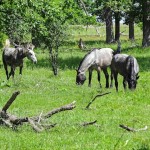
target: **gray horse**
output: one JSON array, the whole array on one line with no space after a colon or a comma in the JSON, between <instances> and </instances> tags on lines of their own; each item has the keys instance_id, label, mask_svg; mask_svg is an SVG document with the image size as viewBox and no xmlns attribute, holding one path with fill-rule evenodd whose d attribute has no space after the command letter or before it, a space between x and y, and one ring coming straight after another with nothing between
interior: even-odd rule
<instances>
[{"instance_id":1,"label":"gray horse","mask_svg":"<svg viewBox=\"0 0 150 150\"><path fill-rule=\"evenodd\" d=\"M91 86L92 71L95 69L96 70L98 75L98 80L101 87L100 78L100 72L102 69L105 75L106 81L106 88L110 87L109 86L109 75L107 71L107 67L111 65L111 62L113 57L113 53L114 51L110 48L104 48L98 49L96 48L94 49L84 56L84 57L80 63L79 67L78 67L76 79L76 84L81 85L83 85L85 80L86 80L86 78L85 74L88 69L89 71L89 86Z\"/></svg>"},{"instance_id":2,"label":"gray horse","mask_svg":"<svg viewBox=\"0 0 150 150\"><path fill-rule=\"evenodd\" d=\"M118 54L114 55L114 56L112 60L111 67L111 85L112 87L113 78L114 76L116 91L118 91L118 81L117 79L118 73L123 76L123 84L125 90L126 88L126 83L128 83L129 90L130 89L136 89L137 81L139 77L138 75L139 71L139 66L137 60L132 56L130 56L126 54Z\"/></svg>"},{"instance_id":3,"label":"gray horse","mask_svg":"<svg viewBox=\"0 0 150 150\"><path fill-rule=\"evenodd\" d=\"M22 74L23 63L23 59L26 57L32 61L34 62L32 63L37 63L37 59L33 50L34 49L34 45L30 44L26 44L26 45L15 47L17 48L11 48L7 46L4 49L2 56L4 67L6 72L7 80L9 79L11 75L12 75L14 79L15 69L16 67L20 67L20 72L18 73ZM10 66L11 68L11 70L9 74L8 73L8 68L6 67Z\"/></svg>"}]
</instances>

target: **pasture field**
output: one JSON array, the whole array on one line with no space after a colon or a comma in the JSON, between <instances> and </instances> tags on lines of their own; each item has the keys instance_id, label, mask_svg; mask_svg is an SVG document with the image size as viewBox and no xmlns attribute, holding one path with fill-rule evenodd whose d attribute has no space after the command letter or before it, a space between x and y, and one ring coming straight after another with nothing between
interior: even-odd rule
<instances>
[{"instance_id":1,"label":"pasture field","mask_svg":"<svg viewBox=\"0 0 150 150\"><path fill-rule=\"evenodd\" d=\"M109 47L116 50L117 44L106 45L104 41L105 37L105 29L100 30L100 36L96 33L94 28L89 28L87 32L85 30L71 27L70 32L72 35L66 44L60 48L59 55L59 72L58 76L54 76L48 59L49 55L48 51L43 52L42 50L38 49L35 50L38 60L37 65L31 64L29 60L25 59L22 78L18 74L18 70L17 68L14 82L11 78L7 83L5 73L2 63L0 58L0 110L13 93L13 92L19 90L20 94L8 110L8 112L21 117L39 115L53 109L70 103L76 100L76 108L70 111L61 112L52 116L48 121L53 123L57 123L56 127L49 130L44 131L40 133L36 133L29 124L24 124L23 126L19 126L17 132L11 129L0 125L0 150L115 150L146 150L150 149L150 79L150 48L140 48L142 35L140 30L137 26L135 34L136 39L135 42L128 41L128 33L127 28L121 37L122 47L122 53L130 54L136 57L140 66L140 77L138 81L137 89L134 91L124 91L122 83L122 77L119 75L119 92L115 92L115 86L111 89L105 89L105 81L104 74L101 75L102 88L99 88L96 72L93 72L92 85L90 89L88 86L88 79L83 86L77 86L75 83L76 73L75 69L78 67L79 63L88 50L94 47ZM147 126L147 130L136 132L129 132L119 127L120 123L126 125L135 129L139 129ZM90 100L98 94L107 92L112 92L105 96L97 98L91 105L89 110L84 109ZM77 41L81 36L88 49L80 51L77 46ZM79 125L84 122L89 122L97 120L96 125L87 126L85 127ZM122 31L127 27L125 26ZM86 75L88 77L88 71ZM0 51L0 56L2 52Z\"/></svg>"}]
</instances>

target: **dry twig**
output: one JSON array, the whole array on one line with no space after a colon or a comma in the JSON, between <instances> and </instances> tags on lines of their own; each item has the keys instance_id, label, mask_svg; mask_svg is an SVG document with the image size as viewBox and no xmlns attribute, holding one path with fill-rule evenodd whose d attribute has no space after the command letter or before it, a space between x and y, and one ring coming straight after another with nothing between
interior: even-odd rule
<instances>
[{"instance_id":1,"label":"dry twig","mask_svg":"<svg viewBox=\"0 0 150 150\"><path fill-rule=\"evenodd\" d=\"M86 107L86 109L88 109L90 105L94 102L97 97L103 96L111 93L112 92L108 92L106 93L96 95L91 101L90 101Z\"/></svg>"},{"instance_id":2,"label":"dry twig","mask_svg":"<svg viewBox=\"0 0 150 150\"><path fill-rule=\"evenodd\" d=\"M120 127L128 131L133 132L143 131L147 130L148 127L146 125L144 128L136 129L129 127L125 125L122 124L118 126L120 126Z\"/></svg>"},{"instance_id":3,"label":"dry twig","mask_svg":"<svg viewBox=\"0 0 150 150\"><path fill-rule=\"evenodd\" d=\"M95 121L89 122L85 122L80 125L82 126L86 126L95 124L97 121L96 119Z\"/></svg>"}]
</instances>

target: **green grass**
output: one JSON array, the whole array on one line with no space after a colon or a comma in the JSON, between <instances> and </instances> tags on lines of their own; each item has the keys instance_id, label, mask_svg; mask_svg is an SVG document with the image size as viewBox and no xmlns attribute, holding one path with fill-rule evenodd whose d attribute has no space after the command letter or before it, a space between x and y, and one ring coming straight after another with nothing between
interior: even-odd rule
<instances>
[{"instance_id":1,"label":"green grass","mask_svg":"<svg viewBox=\"0 0 150 150\"><path fill-rule=\"evenodd\" d=\"M79 63L88 50L82 51L75 45L77 39L81 36L74 36L73 42L68 46L64 46L60 48L59 59L59 73L57 77L53 76L48 59L48 52L43 53L37 49L36 51L38 59L38 64L34 67L26 58L25 61L22 78L18 74L18 68L16 71L15 82L11 79L7 83L4 69L0 60L1 65L0 70L1 74L0 79L0 106L2 108L13 92L20 89L20 94L11 106L8 111L10 113L20 117L37 115L69 103L76 101L76 108L71 111L62 112L55 115L48 119L49 122L57 123L56 127L41 133L34 132L31 127L27 124L18 127L18 132L3 126L0 126L0 149L5 150L34 150L50 150L48 149L57 150L111 150L115 149L119 150L146 150L150 149L150 122L149 118L150 114L150 84L149 86L150 80L149 76L150 74L150 52L148 47L144 49L140 47L141 40L137 38L135 42L139 45L137 47L133 46L130 41L127 40L127 37L122 39L122 52L130 54L137 57L140 67L140 76L136 91L124 91L122 83L122 77L119 75L119 92L116 93L115 88L109 89L105 89L105 80L103 72L102 75L102 88L100 89L98 84L96 72L93 72L92 85L89 89L87 80L83 86L76 86L75 82L76 74L75 69L78 67ZM110 47L116 50L117 44L106 45L103 38L95 36L96 37L86 36L85 42L89 49L93 47ZM147 131L132 132L128 132L118 126L121 124L127 125L136 129L142 128L148 126ZM94 96L100 93L108 92L109 91L112 93L105 96L97 98L90 107L90 109L86 111L85 107ZM97 120L97 126L94 125L86 127L82 127L78 124L85 122L95 121L93 120ZM88 71L86 75L88 79ZM9 88L6 84L10 86Z\"/></svg>"}]
</instances>

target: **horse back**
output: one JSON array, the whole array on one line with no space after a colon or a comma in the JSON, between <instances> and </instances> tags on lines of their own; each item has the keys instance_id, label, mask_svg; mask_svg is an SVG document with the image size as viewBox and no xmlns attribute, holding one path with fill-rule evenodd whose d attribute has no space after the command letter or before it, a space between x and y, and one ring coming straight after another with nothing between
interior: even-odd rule
<instances>
[{"instance_id":1,"label":"horse back","mask_svg":"<svg viewBox=\"0 0 150 150\"><path fill-rule=\"evenodd\" d=\"M103 70L103 68L106 68L111 65L111 63L113 56L113 50L109 48L103 48L98 50L97 49L96 60L96 65L97 63L99 67L100 66Z\"/></svg>"},{"instance_id":2,"label":"horse back","mask_svg":"<svg viewBox=\"0 0 150 150\"><path fill-rule=\"evenodd\" d=\"M125 76L127 73L126 64L127 66L127 60L126 62L128 55L126 54L118 54L114 55L114 56L112 60L111 67L111 69L115 72L117 72L123 76Z\"/></svg>"},{"instance_id":3,"label":"horse back","mask_svg":"<svg viewBox=\"0 0 150 150\"><path fill-rule=\"evenodd\" d=\"M116 54L113 58L112 60L111 69L116 72L117 72L123 76L125 77L126 76L130 74L135 74L133 73L137 74L139 71L139 66L136 59L133 57L126 54Z\"/></svg>"},{"instance_id":4,"label":"horse back","mask_svg":"<svg viewBox=\"0 0 150 150\"><path fill-rule=\"evenodd\" d=\"M23 62L23 60L22 59L18 59L18 52L16 48L4 48L4 50L2 56L3 61L4 65L7 65L12 66L12 65L16 66L20 66Z\"/></svg>"}]
</instances>

